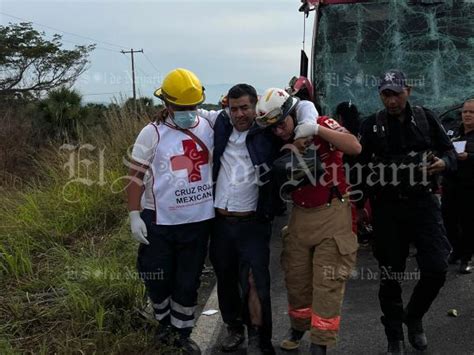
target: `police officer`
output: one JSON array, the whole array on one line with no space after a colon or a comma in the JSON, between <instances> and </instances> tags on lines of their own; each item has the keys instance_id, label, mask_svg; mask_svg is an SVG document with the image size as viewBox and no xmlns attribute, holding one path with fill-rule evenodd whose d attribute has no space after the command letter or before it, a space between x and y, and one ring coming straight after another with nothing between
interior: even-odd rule
<instances>
[{"instance_id":1,"label":"police officer","mask_svg":"<svg viewBox=\"0 0 474 355\"><path fill-rule=\"evenodd\" d=\"M456 157L451 143L433 113L424 107L412 106L408 101L412 89L407 85L405 74L398 70L388 70L381 78L379 88L380 97L385 108L368 118L363 124L361 130L362 153L359 160L366 168L365 185L364 192L369 192L373 209L375 239L374 250L381 271L380 278L379 300L383 314L381 318L388 341L388 353L405 353L403 323L407 325L409 342L417 350L427 349L427 340L423 328L422 319L444 284L448 265L447 260L451 247L446 237L442 219L439 201L433 192L435 181L439 173L452 171L456 166ZM411 241L416 246L417 252L416 258L420 271L420 278L407 305L403 308L401 282L404 276L405 264ZM358 207L363 207L363 201L359 201Z\"/></svg>"}]
</instances>

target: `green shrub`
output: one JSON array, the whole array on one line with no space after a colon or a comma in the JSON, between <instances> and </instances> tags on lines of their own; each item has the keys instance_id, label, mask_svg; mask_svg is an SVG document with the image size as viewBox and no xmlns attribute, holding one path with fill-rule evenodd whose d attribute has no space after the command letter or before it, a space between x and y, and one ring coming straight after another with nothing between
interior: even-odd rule
<instances>
[{"instance_id":1,"label":"green shrub","mask_svg":"<svg viewBox=\"0 0 474 355\"><path fill-rule=\"evenodd\" d=\"M77 146L50 146L35 162L37 179L31 181L19 191L7 191L0 195L0 219L4 228L0 228L0 288L4 292L0 296L0 353L128 353L158 352L151 344L155 323L145 321L137 310L144 306L144 288L135 271L135 262L137 246L130 236L124 199L127 169L123 162L127 160L127 152L139 130L148 122L129 117L125 111L109 111L101 128L86 132ZM71 169L73 159L75 164L81 162L86 173ZM84 156L74 156L84 151Z\"/></svg>"}]
</instances>

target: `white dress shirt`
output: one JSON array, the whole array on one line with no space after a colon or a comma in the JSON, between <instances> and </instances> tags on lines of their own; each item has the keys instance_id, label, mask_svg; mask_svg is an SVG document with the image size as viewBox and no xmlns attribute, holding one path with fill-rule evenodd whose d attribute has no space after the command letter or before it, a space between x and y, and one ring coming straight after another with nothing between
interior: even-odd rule
<instances>
[{"instance_id":1,"label":"white dress shirt","mask_svg":"<svg viewBox=\"0 0 474 355\"><path fill-rule=\"evenodd\" d=\"M231 212L243 212L256 211L258 199L258 190L256 169L251 160L246 144L246 138L249 131L240 132L233 128L233 131L226 146L223 154L220 159L221 165L216 183L215 200L214 207L227 210Z\"/></svg>"}]
</instances>

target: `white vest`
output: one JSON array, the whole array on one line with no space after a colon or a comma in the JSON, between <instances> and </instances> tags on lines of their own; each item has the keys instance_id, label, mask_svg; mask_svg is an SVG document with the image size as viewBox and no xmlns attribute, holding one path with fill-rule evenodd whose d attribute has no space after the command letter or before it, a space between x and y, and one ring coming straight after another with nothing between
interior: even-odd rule
<instances>
[{"instance_id":1,"label":"white vest","mask_svg":"<svg viewBox=\"0 0 474 355\"><path fill-rule=\"evenodd\" d=\"M201 142L182 131L166 123L158 125L159 139L151 166L153 177L153 193L155 201L156 224L163 225L171 225L198 222L214 218L212 172L212 154L214 143L214 133L213 129L206 120L199 117L197 125L189 129Z\"/></svg>"}]
</instances>

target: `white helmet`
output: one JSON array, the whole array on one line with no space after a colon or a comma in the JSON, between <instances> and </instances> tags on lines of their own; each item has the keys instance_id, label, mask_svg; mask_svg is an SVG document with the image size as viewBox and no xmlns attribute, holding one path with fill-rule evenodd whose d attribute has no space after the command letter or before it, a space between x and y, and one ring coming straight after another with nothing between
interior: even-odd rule
<instances>
[{"instance_id":1,"label":"white helmet","mask_svg":"<svg viewBox=\"0 0 474 355\"><path fill-rule=\"evenodd\" d=\"M289 115L294 109L299 101L298 99L290 96L285 90L278 88L269 88L260 97L256 106L256 115L257 113L256 121L259 126L266 127L279 123Z\"/></svg>"}]
</instances>

